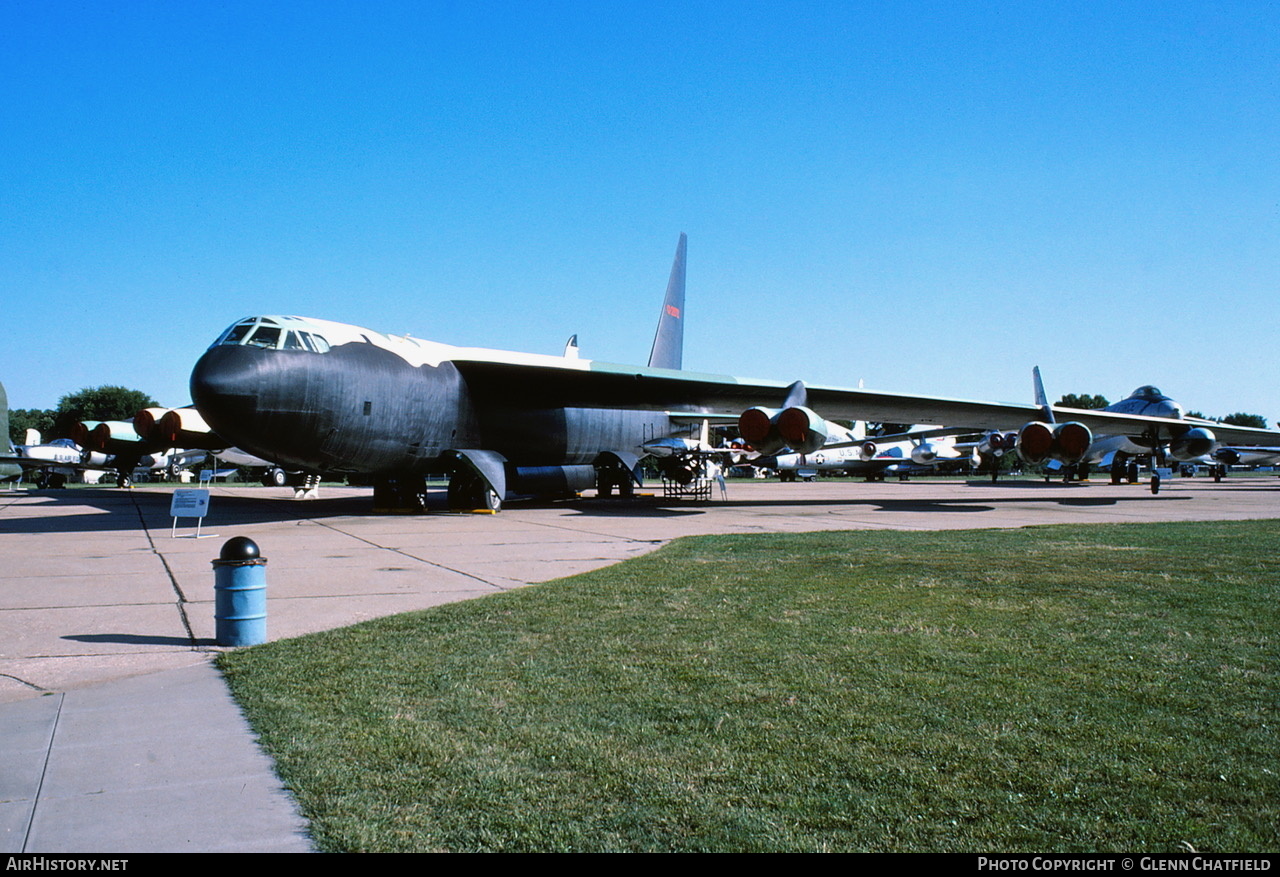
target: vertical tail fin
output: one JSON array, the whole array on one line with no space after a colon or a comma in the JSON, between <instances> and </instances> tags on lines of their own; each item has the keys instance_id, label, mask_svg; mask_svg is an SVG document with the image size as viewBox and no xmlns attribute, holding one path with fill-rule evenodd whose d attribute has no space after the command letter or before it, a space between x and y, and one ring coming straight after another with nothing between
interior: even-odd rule
<instances>
[{"instance_id":1,"label":"vertical tail fin","mask_svg":"<svg viewBox=\"0 0 1280 877\"><path fill-rule=\"evenodd\" d=\"M7 400L7 394L2 383L0 383L0 452L10 456L14 455L15 451L10 437L9 420L9 412Z\"/></svg>"},{"instance_id":2,"label":"vertical tail fin","mask_svg":"<svg viewBox=\"0 0 1280 877\"><path fill-rule=\"evenodd\" d=\"M1035 404L1040 408L1046 423L1054 423L1055 419L1052 409L1046 395L1038 366L1033 366L1033 379L1035 398Z\"/></svg>"},{"instance_id":3,"label":"vertical tail fin","mask_svg":"<svg viewBox=\"0 0 1280 877\"><path fill-rule=\"evenodd\" d=\"M683 331L683 314L685 303L685 287L686 233L681 233L675 255L665 297L648 363L650 368L682 369Z\"/></svg>"}]
</instances>

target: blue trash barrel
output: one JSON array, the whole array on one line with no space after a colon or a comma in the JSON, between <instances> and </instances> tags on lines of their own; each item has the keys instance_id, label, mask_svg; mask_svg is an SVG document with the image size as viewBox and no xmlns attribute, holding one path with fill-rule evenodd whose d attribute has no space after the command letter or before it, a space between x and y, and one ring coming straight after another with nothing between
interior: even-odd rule
<instances>
[{"instance_id":1,"label":"blue trash barrel","mask_svg":"<svg viewBox=\"0 0 1280 877\"><path fill-rule=\"evenodd\" d=\"M266 559L260 556L258 546L248 537L234 537L223 545L219 558L212 561L215 577L215 622L217 644L227 646L245 646L266 642Z\"/></svg>"}]
</instances>

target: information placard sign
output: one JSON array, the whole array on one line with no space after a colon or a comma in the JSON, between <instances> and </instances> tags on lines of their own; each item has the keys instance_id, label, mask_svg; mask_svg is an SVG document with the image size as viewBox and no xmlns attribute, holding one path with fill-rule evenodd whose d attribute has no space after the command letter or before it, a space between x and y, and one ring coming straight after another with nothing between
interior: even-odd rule
<instances>
[{"instance_id":1,"label":"information placard sign","mask_svg":"<svg viewBox=\"0 0 1280 877\"><path fill-rule=\"evenodd\" d=\"M178 518L193 517L197 519L196 531L193 535L199 538L203 518L207 515L210 501L210 493L209 489L184 488L174 490L172 498L170 512L173 519L173 524L171 530L171 537L175 537Z\"/></svg>"}]
</instances>

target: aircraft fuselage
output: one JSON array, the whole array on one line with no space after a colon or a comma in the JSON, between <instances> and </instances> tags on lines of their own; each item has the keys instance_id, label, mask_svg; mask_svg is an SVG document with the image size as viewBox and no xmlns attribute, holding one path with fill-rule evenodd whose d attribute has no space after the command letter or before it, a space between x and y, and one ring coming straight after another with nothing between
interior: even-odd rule
<instances>
[{"instance_id":1,"label":"aircraft fuselage","mask_svg":"<svg viewBox=\"0 0 1280 877\"><path fill-rule=\"evenodd\" d=\"M603 450L625 450L641 455L640 442L669 432L669 419L661 412L526 406L509 393L492 399L470 387L452 357L510 359L530 356L459 348L412 339L386 336L353 326L294 318L262 318L237 336L238 323L201 357L192 374L191 387L194 403L214 431L237 446L283 467L318 473L357 473L376 476L417 475L442 471L442 457L451 450L476 448L495 451L517 466L587 465ZM284 336L275 333L272 346L252 342L262 327L308 334L308 342L287 346Z\"/></svg>"}]
</instances>

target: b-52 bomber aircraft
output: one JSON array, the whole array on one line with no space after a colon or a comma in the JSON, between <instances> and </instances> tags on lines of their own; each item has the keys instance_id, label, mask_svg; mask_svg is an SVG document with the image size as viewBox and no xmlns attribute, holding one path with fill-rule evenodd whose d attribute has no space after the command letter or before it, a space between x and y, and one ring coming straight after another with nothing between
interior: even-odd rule
<instances>
[{"instance_id":1,"label":"b-52 bomber aircraft","mask_svg":"<svg viewBox=\"0 0 1280 877\"><path fill-rule=\"evenodd\" d=\"M427 474L448 474L448 504L461 509L498 509L509 495L556 495L595 486L604 492L632 490L646 443L682 434L698 419L747 422L762 427L760 453L817 451L827 439L824 418L902 423L932 423L999 432L1034 422L1048 438L1044 456L1068 459L1087 450L1092 431L1180 438L1192 427L1175 419L1126 413L1050 409L1057 422L1044 425L1045 414L1035 405L973 401L736 378L682 371L686 238L681 234L648 365L628 366L579 358L576 346L557 356L460 347L333 322L294 316L256 316L238 320L222 333L196 363L191 378L192 402L221 440L292 471L329 476L360 476L375 483L374 506L388 511L421 508ZM1277 443L1280 433L1232 427L1227 440L1242 444ZM677 454L658 459L660 467L688 465Z\"/></svg>"}]
</instances>

